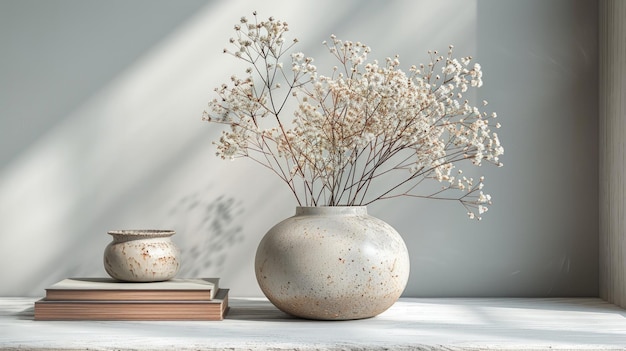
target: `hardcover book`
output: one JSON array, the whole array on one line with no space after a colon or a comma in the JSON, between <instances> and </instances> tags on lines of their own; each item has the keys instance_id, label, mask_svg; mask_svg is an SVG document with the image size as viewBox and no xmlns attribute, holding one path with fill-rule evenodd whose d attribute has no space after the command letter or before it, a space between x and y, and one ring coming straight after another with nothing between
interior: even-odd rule
<instances>
[{"instance_id":1,"label":"hardcover book","mask_svg":"<svg viewBox=\"0 0 626 351\"><path fill-rule=\"evenodd\" d=\"M176 301L156 300L51 300L44 298L35 302L35 320L167 320L194 320L215 321L222 320L228 309L228 289L218 289L216 293L212 299L198 300L180 300Z\"/></svg>"},{"instance_id":2,"label":"hardcover book","mask_svg":"<svg viewBox=\"0 0 626 351\"><path fill-rule=\"evenodd\" d=\"M219 289L219 278L175 279L159 282L144 282L140 283L119 281L109 278L68 278L54 284L46 289L46 301L77 300L105 300L109 301L120 300L135 300L191 301L212 300Z\"/></svg>"}]
</instances>

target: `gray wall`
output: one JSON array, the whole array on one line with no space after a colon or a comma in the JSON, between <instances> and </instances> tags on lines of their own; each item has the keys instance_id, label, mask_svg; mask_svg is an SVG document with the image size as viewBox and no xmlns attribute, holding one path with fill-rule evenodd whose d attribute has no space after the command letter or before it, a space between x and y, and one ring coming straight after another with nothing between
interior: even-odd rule
<instances>
[{"instance_id":1,"label":"gray wall","mask_svg":"<svg viewBox=\"0 0 626 351\"><path fill-rule=\"evenodd\" d=\"M105 276L101 260L103 248L110 240L106 230L129 228L171 228L177 231L175 239L184 252L181 276L219 276L235 296L260 296L253 272L253 257L258 241L273 224L293 213L295 203L287 189L271 174L244 160L233 162L217 160L211 142L220 132L199 120L213 89L239 69L222 51L237 19L257 9L263 18L272 15L289 22L302 51L325 63L321 41L333 33L342 39L362 41L372 47L371 59L399 54L404 66L427 61L426 49L446 50L453 43L459 56L472 55L483 67L485 84L476 98L487 99L503 125L500 135L505 148L504 168L483 167L477 172L486 176L486 189L495 202L481 223L466 219L464 210L457 204L400 199L372 204L368 212L389 222L402 234L411 251L412 270L405 296L598 296L597 36L597 6L595 1L466 1L278 1L106 1L0 1L0 281L0 296L42 295L44 286L68 276Z\"/></svg>"},{"instance_id":2,"label":"gray wall","mask_svg":"<svg viewBox=\"0 0 626 351\"><path fill-rule=\"evenodd\" d=\"M599 193L600 213L600 296L611 303L626 308L626 225L624 221L626 185L624 177L626 166L624 154L626 147L624 137L626 130L626 2L614 0L601 0L599 13L600 29L599 72L600 110L600 189Z\"/></svg>"}]
</instances>

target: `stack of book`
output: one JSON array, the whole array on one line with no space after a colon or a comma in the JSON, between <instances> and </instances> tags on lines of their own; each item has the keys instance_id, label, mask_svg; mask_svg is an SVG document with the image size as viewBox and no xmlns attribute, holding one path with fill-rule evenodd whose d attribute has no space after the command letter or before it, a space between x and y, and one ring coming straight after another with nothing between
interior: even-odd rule
<instances>
[{"instance_id":1,"label":"stack of book","mask_svg":"<svg viewBox=\"0 0 626 351\"><path fill-rule=\"evenodd\" d=\"M219 278L176 279L160 282L139 283L121 282L107 278L69 278L54 284L47 288L45 297L35 302L35 320L222 320L228 309L228 289L219 288Z\"/></svg>"}]
</instances>

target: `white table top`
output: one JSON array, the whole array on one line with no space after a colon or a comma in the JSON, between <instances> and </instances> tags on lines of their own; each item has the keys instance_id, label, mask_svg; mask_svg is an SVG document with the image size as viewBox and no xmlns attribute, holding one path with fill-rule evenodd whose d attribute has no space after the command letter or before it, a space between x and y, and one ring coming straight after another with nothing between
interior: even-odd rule
<instances>
[{"instance_id":1,"label":"white table top","mask_svg":"<svg viewBox=\"0 0 626 351\"><path fill-rule=\"evenodd\" d=\"M487 349L510 350L556 350L560 349L593 350L626 350L626 311L596 298L543 298L539 299L481 298L403 298L386 312L374 318L354 321L324 322L295 319L280 312L264 299L231 298L229 313L224 321L193 322L47 321L33 321L33 298L0 298L0 350L28 349L47 350L71 349L92 350L211 350L215 349L246 350L305 350L309 349L324 350L376 349L465 350Z\"/></svg>"}]
</instances>

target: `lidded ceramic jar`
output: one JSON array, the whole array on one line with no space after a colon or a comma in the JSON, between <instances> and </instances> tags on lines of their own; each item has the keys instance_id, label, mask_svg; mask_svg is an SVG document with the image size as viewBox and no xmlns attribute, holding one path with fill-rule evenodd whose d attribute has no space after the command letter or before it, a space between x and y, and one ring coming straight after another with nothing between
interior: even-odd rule
<instances>
[{"instance_id":1,"label":"lidded ceramic jar","mask_svg":"<svg viewBox=\"0 0 626 351\"><path fill-rule=\"evenodd\" d=\"M180 251L171 238L176 232L172 230L118 230L107 232L113 237L113 241L108 244L104 252L104 264L106 272L115 279L132 282L145 282L164 281L175 277L180 268L179 257Z\"/></svg>"}]
</instances>

